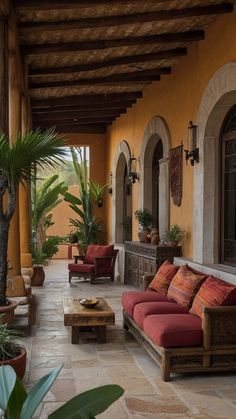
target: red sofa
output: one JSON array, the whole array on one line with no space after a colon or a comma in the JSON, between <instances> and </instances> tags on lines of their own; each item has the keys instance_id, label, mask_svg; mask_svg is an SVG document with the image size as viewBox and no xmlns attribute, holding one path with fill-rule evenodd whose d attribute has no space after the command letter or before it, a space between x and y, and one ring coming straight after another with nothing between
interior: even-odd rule
<instances>
[{"instance_id":1,"label":"red sofa","mask_svg":"<svg viewBox=\"0 0 236 419\"><path fill-rule=\"evenodd\" d=\"M145 277L146 291L135 291L125 292L122 297L124 328L130 331L160 365L162 378L165 382L169 380L171 372L181 373L186 372L236 370L236 308L235 291L229 306L224 305L220 306L204 307L202 318L189 312L190 308L178 303L168 296L148 288L153 277ZM221 281L223 285L228 283Z\"/></svg>"}]
</instances>

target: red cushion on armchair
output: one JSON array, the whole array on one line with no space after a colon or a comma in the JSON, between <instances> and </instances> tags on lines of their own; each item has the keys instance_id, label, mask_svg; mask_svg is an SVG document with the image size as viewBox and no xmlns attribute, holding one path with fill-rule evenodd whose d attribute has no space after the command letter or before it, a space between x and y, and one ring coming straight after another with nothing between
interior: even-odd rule
<instances>
[{"instance_id":1,"label":"red cushion on armchair","mask_svg":"<svg viewBox=\"0 0 236 419\"><path fill-rule=\"evenodd\" d=\"M94 261L95 257L112 256L113 256L114 246L115 245L106 245L104 246L91 244L91 245L88 246L86 254L84 259L84 263L87 264L94 264ZM107 261L104 260L102 263L103 266L110 266L111 262L109 260Z\"/></svg>"},{"instance_id":2,"label":"red cushion on armchair","mask_svg":"<svg viewBox=\"0 0 236 419\"><path fill-rule=\"evenodd\" d=\"M71 263L72 264L68 264L68 270L72 272L89 273L94 272L94 265L90 264L85 264L81 263L77 264Z\"/></svg>"}]
</instances>

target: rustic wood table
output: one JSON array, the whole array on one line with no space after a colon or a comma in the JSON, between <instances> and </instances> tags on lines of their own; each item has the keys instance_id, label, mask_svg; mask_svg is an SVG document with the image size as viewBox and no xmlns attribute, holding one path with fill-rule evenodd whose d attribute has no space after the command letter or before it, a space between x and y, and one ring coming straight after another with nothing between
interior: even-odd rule
<instances>
[{"instance_id":1,"label":"rustic wood table","mask_svg":"<svg viewBox=\"0 0 236 419\"><path fill-rule=\"evenodd\" d=\"M106 343L106 326L110 324L115 324L115 314L104 298L98 297L100 303L94 308L86 308L80 304L80 299L68 298L64 298L63 302L64 322L64 326L71 326L71 343L74 344L79 343L79 339L81 331L85 328L94 329L97 339L99 343Z\"/></svg>"}]
</instances>

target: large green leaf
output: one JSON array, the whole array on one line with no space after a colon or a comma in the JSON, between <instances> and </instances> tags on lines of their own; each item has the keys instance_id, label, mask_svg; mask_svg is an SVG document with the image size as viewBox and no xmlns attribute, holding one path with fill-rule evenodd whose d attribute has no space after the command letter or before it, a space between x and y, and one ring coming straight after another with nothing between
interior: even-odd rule
<instances>
[{"instance_id":1,"label":"large green leaf","mask_svg":"<svg viewBox=\"0 0 236 419\"><path fill-rule=\"evenodd\" d=\"M11 366L10 366L5 365L0 367L0 407L4 412L7 408L8 402L15 385L16 379L16 374L14 370Z\"/></svg>"},{"instance_id":2,"label":"large green leaf","mask_svg":"<svg viewBox=\"0 0 236 419\"><path fill-rule=\"evenodd\" d=\"M73 398L65 404L49 415L48 419L93 419L97 415L103 412L116 400L121 397L124 391L120 386L116 385L106 385L85 392Z\"/></svg>"},{"instance_id":3,"label":"large green leaf","mask_svg":"<svg viewBox=\"0 0 236 419\"><path fill-rule=\"evenodd\" d=\"M9 400L7 408L7 419L20 419L21 411L23 405L26 398L27 398L27 394L25 389L23 385L17 376L14 388Z\"/></svg>"},{"instance_id":4,"label":"large green leaf","mask_svg":"<svg viewBox=\"0 0 236 419\"><path fill-rule=\"evenodd\" d=\"M29 392L27 397L23 405L21 414L20 419L31 419L33 415L33 414L49 390L56 379L61 370L63 366L63 364L61 364L61 365L57 367L48 374L41 378L33 387Z\"/></svg>"},{"instance_id":5,"label":"large green leaf","mask_svg":"<svg viewBox=\"0 0 236 419\"><path fill-rule=\"evenodd\" d=\"M74 195L68 192L66 192L64 196L65 201L68 202L69 202L76 205L80 205L82 204L80 199Z\"/></svg>"}]
</instances>

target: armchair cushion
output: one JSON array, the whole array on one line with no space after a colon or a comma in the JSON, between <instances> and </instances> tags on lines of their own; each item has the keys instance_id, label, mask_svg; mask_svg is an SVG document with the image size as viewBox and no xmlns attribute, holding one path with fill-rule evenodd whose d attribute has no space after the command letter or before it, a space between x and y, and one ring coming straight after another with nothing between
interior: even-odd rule
<instances>
[{"instance_id":1,"label":"armchair cushion","mask_svg":"<svg viewBox=\"0 0 236 419\"><path fill-rule=\"evenodd\" d=\"M72 272L85 273L89 273L94 272L94 265L90 264L85 264L81 263L77 264L71 263L72 264L68 264L68 270Z\"/></svg>"},{"instance_id":2,"label":"armchair cushion","mask_svg":"<svg viewBox=\"0 0 236 419\"><path fill-rule=\"evenodd\" d=\"M209 276L201 287L194 299L193 304L190 311L191 313L203 318L204 314L204 308L211 306L217 306L232 305L236 304L236 286L216 278L213 276Z\"/></svg>"},{"instance_id":3,"label":"armchair cushion","mask_svg":"<svg viewBox=\"0 0 236 419\"><path fill-rule=\"evenodd\" d=\"M109 256L112 257L113 255L114 246L112 245L108 245L104 246L91 244L91 245L88 246L86 254L84 259L84 263L87 264L94 264L96 256L97 257ZM111 265L111 261L109 260L104 260L102 264L104 265L102 266L107 266L109 267Z\"/></svg>"},{"instance_id":4,"label":"armchair cushion","mask_svg":"<svg viewBox=\"0 0 236 419\"><path fill-rule=\"evenodd\" d=\"M171 264L167 259L160 267L157 272L155 276L149 286L149 288L159 292L162 294L167 295L168 289L171 281L177 272L179 268L178 266Z\"/></svg>"}]
</instances>

